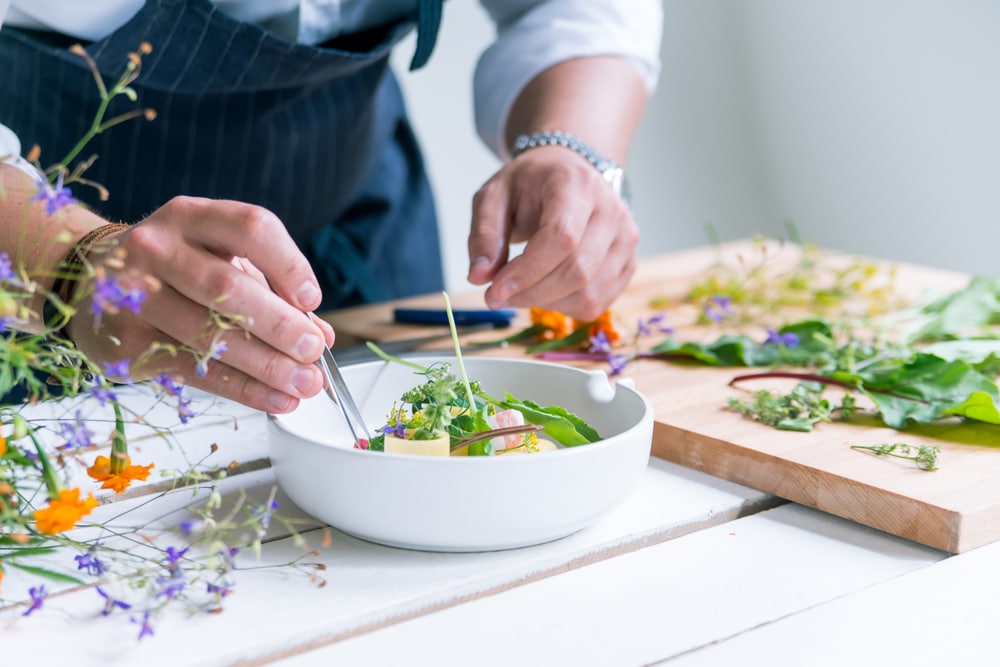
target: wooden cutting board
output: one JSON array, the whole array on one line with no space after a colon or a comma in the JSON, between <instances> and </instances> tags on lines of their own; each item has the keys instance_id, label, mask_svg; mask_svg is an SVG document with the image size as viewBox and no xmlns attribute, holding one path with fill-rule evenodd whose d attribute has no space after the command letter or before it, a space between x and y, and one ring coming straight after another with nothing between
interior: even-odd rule
<instances>
[{"instance_id":1,"label":"wooden cutting board","mask_svg":"<svg viewBox=\"0 0 1000 667\"><path fill-rule=\"evenodd\" d=\"M746 396L727 384L741 369L707 367L654 360L643 360L630 364L625 373L650 400L655 412L653 455L955 554L1000 539L1000 427L954 421L896 431L885 427L872 416L859 415L847 423L822 423L812 433L782 432L744 418L726 407L726 398ZM695 324L699 309L682 303L682 298L714 262L751 258L756 251L749 241L697 249L645 259L626 293L614 304L621 331L634 332L636 317L649 316L663 305L680 340L712 340L725 330ZM387 340L434 330L423 327L391 325L391 305L441 307L440 295L428 295L389 305L381 304L328 315L341 336ZM963 287L969 278L958 273L895 263L897 285L911 298L929 289L944 292ZM922 471L909 461L878 457L851 449L852 445L895 443L941 446L938 471ZM475 307L482 304L480 291L452 297L457 304ZM792 385L747 383L744 389L788 389ZM505 332L479 332L465 340L491 340ZM524 355L523 347L489 351L489 355ZM515 323L515 330L528 324L526 312ZM786 246L781 252L790 257L796 250ZM582 366L600 365L589 362L572 362Z\"/></svg>"}]
</instances>

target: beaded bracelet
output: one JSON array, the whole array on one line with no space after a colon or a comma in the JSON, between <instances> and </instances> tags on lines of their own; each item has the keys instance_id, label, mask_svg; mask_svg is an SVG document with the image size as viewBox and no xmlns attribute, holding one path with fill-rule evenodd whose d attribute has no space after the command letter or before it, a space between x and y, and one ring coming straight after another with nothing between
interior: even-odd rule
<instances>
[{"instance_id":1,"label":"beaded bracelet","mask_svg":"<svg viewBox=\"0 0 1000 667\"><path fill-rule=\"evenodd\" d=\"M57 295L62 302L68 304L72 298L88 254L107 236L131 227L125 223L110 223L96 228L89 232L73 245L59 266L59 273L53 283L51 292ZM56 332L64 338L69 339L66 330L68 321ZM50 322L52 318L48 314L44 316L46 322ZM47 301L46 306L51 306Z\"/></svg>"}]
</instances>

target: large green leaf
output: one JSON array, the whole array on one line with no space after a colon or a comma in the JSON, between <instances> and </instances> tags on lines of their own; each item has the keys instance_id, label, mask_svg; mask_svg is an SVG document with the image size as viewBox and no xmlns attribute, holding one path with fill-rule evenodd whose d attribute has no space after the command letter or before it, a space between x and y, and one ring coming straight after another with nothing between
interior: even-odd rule
<instances>
[{"instance_id":1,"label":"large green leaf","mask_svg":"<svg viewBox=\"0 0 1000 667\"><path fill-rule=\"evenodd\" d=\"M505 394L505 400L497 404L506 409L515 409L522 413L527 423L540 425L545 427L545 433L555 441L565 446L575 446L600 441L601 435L576 415L559 406L550 406L546 407L529 400L519 400L509 394Z\"/></svg>"},{"instance_id":2,"label":"large green leaf","mask_svg":"<svg viewBox=\"0 0 1000 667\"><path fill-rule=\"evenodd\" d=\"M942 414L951 415L959 415L971 419L992 424L1000 425L1000 408L994 398L985 392L973 392L966 400L954 407L943 410Z\"/></svg>"}]
</instances>

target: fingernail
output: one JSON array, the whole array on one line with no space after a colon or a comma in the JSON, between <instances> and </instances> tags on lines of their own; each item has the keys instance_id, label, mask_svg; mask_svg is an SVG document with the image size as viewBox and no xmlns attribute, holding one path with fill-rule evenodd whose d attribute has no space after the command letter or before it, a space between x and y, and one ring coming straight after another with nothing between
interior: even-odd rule
<instances>
[{"instance_id":1,"label":"fingernail","mask_svg":"<svg viewBox=\"0 0 1000 667\"><path fill-rule=\"evenodd\" d=\"M275 391L271 391L267 398L271 411L280 413L288 410L291 406L292 398L283 392Z\"/></svg>"},{"instance_id":2,"label":"fingernail","mask_svg":"<svg viewBox=\"0 0 1000 667\"><path fill-rule=\"evenodd\" d=\"M304 394L311 389L314 383L316 369L311 366L306 368L301 368L294 373L292 379L292 385L300 394Z\"/></svg>"},{"instance_id":3,"label":"fingernail","mask_svg":"<svg viewBox=\"0 0 1000 667\"><path fill-rule=\"evenodd\" d=\"M491 261L489 257L485 255L481 255L474 258L471 262L471 267L475 268L479 266L490 266Z\"/></svg>"},{"instance_id":4,"label":"fingernail","mask_svg":"<svg viewBox=\"0 0 1000 667\"><path fill-rule=\"evenodd\" d=\"M494 285L493 296L500 302L506 305L510 298L512 296L517 292L517 286L509 283L505 283L500 285Z\"/></svg>"},{"instance_id":5,"label":"fingernail","mask_svg":"<svg viewBox=\"0 0 1000 667\"><path fill-rule=\"evenodd\" d=\"M297 294L299 305L306 308L310 308L317 304L321 299L321 293L317 285L310 281L301 286Z\"/></svg>"},{"instance_id":6,"label":"fingernail","mask_svg":"<svg viewBox=\"0 0 1000 667\"><path fill-rule=\"evenodd\" d=\"M297 344L297 351L302 358L311 358L319 355L322 345L322 341L320 337L311 333L307 333L302 335Z\"/></svg>"}]
</instances>

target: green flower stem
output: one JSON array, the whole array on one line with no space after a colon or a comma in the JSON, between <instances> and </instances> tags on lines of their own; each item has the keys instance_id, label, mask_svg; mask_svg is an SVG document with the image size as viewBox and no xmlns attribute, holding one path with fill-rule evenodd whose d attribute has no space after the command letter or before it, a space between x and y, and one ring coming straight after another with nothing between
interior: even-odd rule
<instances>
[{"instance_id":1,"label":"green flower stem","mask_svg":"<svg viewBox=\"0 0 1000 667\"><path fill-rule=\"evenodd\" d=\"M474 434L451 445L451 451L455 451L467 445L489 439L506 436L539 431L544 430L544 426L533 424L525 424L523 425L496 429L489 431L485 431Z\"/></svg>"},{"instance_id":2,"label":"green flower stem","mask_svg":"<svg viewBox=\"0 0 1000 667\"><path fill-rule=\"evenodd\" d=\"M383 360L387 362L394 362L408 367L422 373L426 372L427 368L418 364L400 358L389 354L384 351L371 341L367 341L366 346L374 353Z\"/></svg>"},{"instance_id":3,"label":"green flower stem","mask_svg":"<svg viewBox=\"0 0 1000 667\"><path fill-rule=\"evenodd\" d=\"M33 443L41 465L43 473L43 477L50 500L57 500L62 489L62 485L58 478L46 452L37 438L33 428L27 432Z\"/></svg>"},{"instance_id":4,"label":"green flower stem","mask_svg":"<svg viewBox=\"0 0 1000 667\"><path fill-rule=\"evenodd\" d=\"M449 297L446 291L441 293L443 297L456 356L457 362L466 392L466 396L468 400L470 413L474 415L476 412L474 396L466 371L463 358L461 352L461 347L458 338L457 329Z\"/></svg>"},{"instance_id":5,"label":"green flower stem","mask_svg":"<svg viewBox=\"0 0 1000 667\"><path fill-rule=\"evenodd\" d=\"M101 100L91 126L70 151L57 165L58 169L53 170L49 177L50 181L55 179L59 172L67 170L72 162L93 138L107 129L119 123L142 114L143 112L126 113L105 123L103 120L112 99L118 95L125 93L132 73L135 69L135 64L130 61L127 66L125 72L115 85L107 92L99 74L96 70L94 75L101 93Z\"/></svg>"},{"instance_id":6,"label":"green flower stem","mask_svg":"<svg viewBox=\"0 0 1000 667\"><path fill-rule=\"evenodd\" d=\"M838 386L850 390L859 390L858 386L853 383L835 379L812 373L805 373L781 371L769 371L765 372L746 374L732 378L727 385L734 386L740 382L751 380L773 378L795 379L805 382L816 382L821 384ZM895 397L927 405L929 401L897 394L886 390L867 388L863 390L872 394L878 394Z\"/></svg>"},{"instance_id":7,"label":"green flower stem","mask_svg":"<svg viewBox=\"0 0 1000 667\"><path fill-rule=\"evenodd\" d=\"M128 460L128 452L127 441L124 432L124 420L120 404L114 401L113 406L115 414L115 429L112 435L112 454L110 458L110 472L113 474L119 474L123 472L127 466Z\"/></svg>"}]
</instances>

